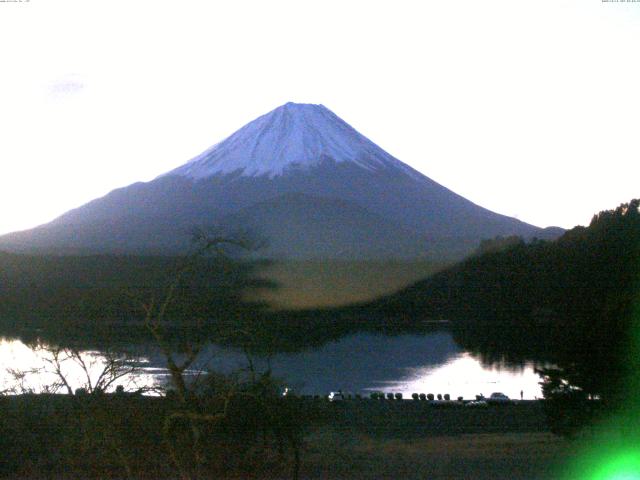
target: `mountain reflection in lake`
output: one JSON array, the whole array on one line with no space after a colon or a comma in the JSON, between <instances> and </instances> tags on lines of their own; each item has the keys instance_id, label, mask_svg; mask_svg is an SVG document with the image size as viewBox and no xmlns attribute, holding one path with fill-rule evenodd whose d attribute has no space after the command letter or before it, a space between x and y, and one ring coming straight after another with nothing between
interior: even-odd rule
<instances>
[{"instance_id":1,"label":"mountain reflection in lake","mask_svg":"<svg viewBox=\"0 0 640 480\"><path fill-rule=\"evenodd\" d=\"M354 334L312 350L275 355L269 359L260 358L254 359L256 369L263 370L270 367L274 375L301 394L324 394L338 389L365 395L374 390L389 392L402 392L407 399L413 393L449 393L452 397L463 396L466 400L482 392L486 396L495 391L501 391L514 398L519 398L521 389L527 398L541 397L539 379L529 364L518 369L483 366L480 361L460 348L449 332L435 332L426 334L406 334L394 336L366 333ZM37 369L43 366L42 352L34 352L18 340L0 340L0 359L1 389L7 389L15 379L4 371L8 368L19 370ZM134 379L123 379L120 383L131 388L134 384L151 386L162 383L166 378L164 359L158 349L152 344L135 346L140 355L140 374ZM211 344L201 354L195 369L211 369L226 373L248 368L247 358L241 351ZM54 380L50 373L41 372L28 375L27 386L37 391ZM83 374L70 366L69 374L73 385L79 386ZM85 352L92 360L96 369L100 368L100 352Z\"/></svg>"}]
</instances>

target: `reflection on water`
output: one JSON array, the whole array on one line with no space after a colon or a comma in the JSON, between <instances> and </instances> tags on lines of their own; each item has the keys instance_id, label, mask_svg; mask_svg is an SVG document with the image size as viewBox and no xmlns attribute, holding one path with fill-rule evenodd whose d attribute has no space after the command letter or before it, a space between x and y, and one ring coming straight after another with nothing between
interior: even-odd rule
<instances>
[{"instance_id":1,"label":"reflection on water","mask_svg":"<svg viewBox=\"0 0 640 480\"><path fill-rule=\"evenodd\" d=\"M406 369L413 367L435 367L446 363L449 359L460 351L450 334L439 332L426 335L409 335L389 336L370 334L358 334L345 337L335 342L331 342L316 350L293 355L281 355L273 358L274 372L286 377L293 386L304 393L318 393L341 389L356 393L360 392L364 393L379 382L395 381L404 378Z\"/></svg>"},{"instance_id":2,"label":"reflection on water","mask_svg":"<svg viewBox=\"0 0 640 480\"><path fill-rule=\"evenodd\" d=\"M18 340L0 339L0 392L9 393L37 393L48 392L52 393L74 391L78 388L85 388L92 391L95 386L105 386L104 391L114 391L119 384L128 391L147 390L157 386L166 370L149 367L147 359L129 356L127 362L122 362L122 355L108 357L102 352L88 350L75 352L67 350L56 350L43 345L30 347ZM135 371L135 374L125 374L130 371ZM112 384L110 378L115 380ZM111 368L116 364L116 369Z\"/></svg>"},{"instance_id":3,"label":"reflection on water","mask_svg":"<svg viewBox=\"0 0 640 480\"><path fill-rule=\"evenodd\" d=\"M448 331L421 335L407 335L389 336L367 333L351 335L312 350L288 354L278 354L268 359L252 359L260 370L271 368L273 374L301 394L324 394L337 389L365 394L373 390L401 392L408 398L413 393L448 393L453 397L471 398L480 393L487 396L494 391L501 391L513 398L519 398L521 389L527 399L541 396L538 377L529 364L518 370L484 366L474 357L460 348ZM18 340L0 340L0 391L15 386L16 379L5 370L9 368L34 371L25 379L24 387L39 392L58 379L52 371L50 353L31 349ZM140 371L134 376L127 376L117 382L129 390L163 383L166 379L165 363L159 349L152 344L135 346L140 353L137 360ZM210 344L201 354L197 369L210 368L217 371L228 373L247 367L247 359L241 351ZM64 372L74 389L86 383L86 376L78 363L70 360L64 363ZM82 354L87 364L91 364L91 375L94 380L105 365L105 358L101 352L85 350Z\"/></svg>"},{"instance_id":4,"label":"reflection on water","mask_svg":"<svg viewBox=\"0 0 640 480\"><path fill-rule=\"evenodd\" d=\"M488 397L493 392L502 392L514 399L519 399L521 391L524 399L542 398L542 394L539 382L541 378L535 373L533 365L527 364L520 368L510 368L503 366L483 367L479 361L469 354L465 352L454 357L444 364L436 367L429 367L407 368L405 377L399 381L382 382L377 386L378 390L389 392L401 392L406 397L414 393L450 394L452 398L462 397L466 399L473 399L475 395L482 394Z\"/></svg>"}]
</instances>

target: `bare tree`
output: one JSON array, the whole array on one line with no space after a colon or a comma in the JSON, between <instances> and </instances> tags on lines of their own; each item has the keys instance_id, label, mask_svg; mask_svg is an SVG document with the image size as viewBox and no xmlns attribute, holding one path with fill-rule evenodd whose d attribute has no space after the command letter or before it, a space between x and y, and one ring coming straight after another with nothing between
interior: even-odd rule
<instances>
[{"instance_id":1,"label":"bare tree","mask_svg":"<svg viewBox=\"0 0 640 480\"><path fill-rule=\"evenodd\" d=\"M225 257L225 246L232 246L246 250L252 247L251 243L245 240L229 238L224 236L208 237L202 231L198 230L194 232L194 243L197 247L185 260L172 279L163 298L159 302L152 298L149 302L142 305L145 315L145 326L152 335L166 360L172 384L181 402L186 403L190 394L185 378L185 373L196 361L204 346L202 341L184 342L183 354L185 358L181 360L170 344L165 326L168 322L167 311L171 304L177 299L178 290L186 275L193 271L199 261L207 255L212 254L218 257ZM197 320L193 325L196 329L201 326Z\"/></svg>"},{"instance_id":2,"label":"bare tree","mask_svg":"<svg viewBox=\"0 0 640 480\"><path fill-rule=\"evenodd\" d=\"M39 391L45 393L56 393L62 390L73 396L78 391L84 391L91 394L106 392L114 390L118 382L126 381L127 391L144 392L153 387L137 385L136 378L140 371L140 362L137 356L108 350L101 352L82 351L76 347L64 347L51 345L38 341L31 349L40 355L43 362L42 366L29 369L7 369L7 373L13 378L13 386L8 390L12 393L35 393ZM33 381L34 377L40 379L47 376L54 376L54 381L47 381L43 384Z\"/></svg>"},{"instance_id":3,"label":"bare tree","mask_svg":"<svg viewBox=\"0 0 640 480\"><path fill-rule=\"evenodd\" d=\"M220 258L225 256L225 247L232 246L245 250L251 247L248 241L219 236L209 237L201 231L194 231L195 250L187 256L169 284L163 298L159 301L153 298L142 306L145 314L145 326L155 340L165 359L174 390L183 407L182 411L174 412L165 419L164 432L170 455L182 478L186 480L193 478L204 461L204 446L202 442L202 423L218 424L223 418L225 414L209 415L196 411L191 403L192 394L184 375L195 363L204 347L202 336L196 340L183 342L182 355L178 355L170 343L165 327L168 322L167 313L170 306L177 300L180 287L186 275L192 272L203 257L213 254ZM180 459L171 438L173 427L178 421L187 421L191 433L194 464L190 465ZM200 322L194 321L193 328L201 327Z\"/></svg>"}]
</instances>

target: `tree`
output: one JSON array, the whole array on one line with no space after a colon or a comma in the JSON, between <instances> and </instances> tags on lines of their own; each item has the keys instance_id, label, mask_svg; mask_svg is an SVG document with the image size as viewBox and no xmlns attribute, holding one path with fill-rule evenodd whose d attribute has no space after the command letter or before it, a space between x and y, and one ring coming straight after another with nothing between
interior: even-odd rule
<instances>
[{"instance_id":1,"label":"tree","mask_svg":"<svg viewBox=\"0 0 640 480\"><path fill-rule=\"evenodd\" d=\"M44 393L56 393L62 390L71 395L81 392L90 394L105 393L116 389L120 382L126 382L126 390L140 393L151 390L151 387L137 385L136 376L140 370L139 357L113 350L105 350L98 353L83 351L76 347L66 347L50 345L39 340L31 346L33 351L41 357L44 365L30 370L22 370L10 368L6 370L14 380L14 384L10 392L16 394L37 393L32 380L33 376L43 377L50 376L54 377L51 382L39 385L38 389Z\"/></svg>"},{"instance_id":2,"label":"tree","mask_svg":"<svg viewBox=\"0 0 640 480\"><path fill-rule=\"evenodd\" d=\"M184 374L196 361L207 339L198 331L204 327L205 319L199 318L180 320L186 328L182 332L192 331L196 334L191 338L186 338L181 342L182 352L186 357L180 361L171 345L167 331L167 327L172 321L169 317L169 309L179 296L180 290L185 277L192 273L202 258L212 253L220 257L224 256L224 246L232 246L243 249L248 249L251 245L248 241L221 236L207 237L202 231L195 231L193 240L195 247L192 253L186 257L173 276L162 299L158 302L153 298L148 302L142 305L145 315L144 320L145 326L152 336L165 358L170 375L172 385L178 397L183 404L188 404L190 391L185 380ZM192 323L184 324L185 320ZM173 319L174 325L177 319Z\"/></svg>"},{"instance_id":3,"label":"tree","mask_svg":"<svg viewBox=\"0 0 640 480\"><path fill-rule=\"evenodd\" d=\"M265 447L268 432L273 433L277 438L279 451L282 452L286 441L294 451L294 477L297 478L300 460L301 431L300 410L293 407L293 402L282 402L269 371L257 376L250 360L252 375L248 383L233 381L225 382L226 389L214 391L215 397L221 401L221 408L213 409L207 407L203 391L197 382L188 382L184 375L196 362L208 340L206 310L201 317L194 318L192 312L188 317L172 318L172 309L185 292L185 282L192 273L197 270L203 258L210 255L223 258L227 247L250 249L254 244L246 240L220 236L210 237L200 233L195 239L196 247L177 270L169 284L163 298L158 301L154 299L144 304L145 324L164 356L170 376L173 395L177 401L177 407L164 421L164 434L170 457L184 479L194 478L208 461L212 444L222 431L227 434L219 448L227 448L231 445L242 452L255 443L258 431L262 431ZM249 359L249 344L255 340L247 329L253 322L245 322L244 326L235 325L233 334L236 339L242 339ZM167 329L171 326L182 326L178 350L172 342ZM210 373L208 379L219 378ZM207 298L196 301L207 303ZM190 448L184 448L185 443L190 444Z\"/></svg>"},{"instance_id":4,"label":"tree","mask_svg":"<svg viewBox=\"0 0 640 480\"><path fill-rule=\"evenodd\" d=\"M514 235L506 237L498 236L492 239L482 239L476 253L476 254L481 255L487 253L503 251L516 246L520 246L525 244L524 240L521 236Z\"/></svg>"}]
</instances>

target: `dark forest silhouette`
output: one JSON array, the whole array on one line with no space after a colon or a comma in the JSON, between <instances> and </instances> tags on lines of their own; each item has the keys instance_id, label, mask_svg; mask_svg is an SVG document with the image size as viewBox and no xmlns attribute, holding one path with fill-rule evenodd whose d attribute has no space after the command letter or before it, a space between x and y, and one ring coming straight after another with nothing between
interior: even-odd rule
<instances>
[{"instance_id":1,"label":"dark forest silhouette","mask_svg":"<svg viewBox=\"0 0 640 480\"><path fill-rule=\"evenodd\" d=\"M413 319L448 318L453 321L457 340L465 347L482 355L487 362L502 360L517 362L528 360L553 363L558 367L542 371L545 393L550 396L564 392L577 399L600 398L606 404L616 406L628 398L629 382L637 374L640 360L633 345L634 308L637 308L640 265L640 200L636 200L596 214L588 227L575 227L553 242L534 240L528 243L515 239L501 239L483 244L482 251L451 269L438 274L403 291L374 303L369 308L381 315L409 317Z\"/></svg>"}]
</instances>

